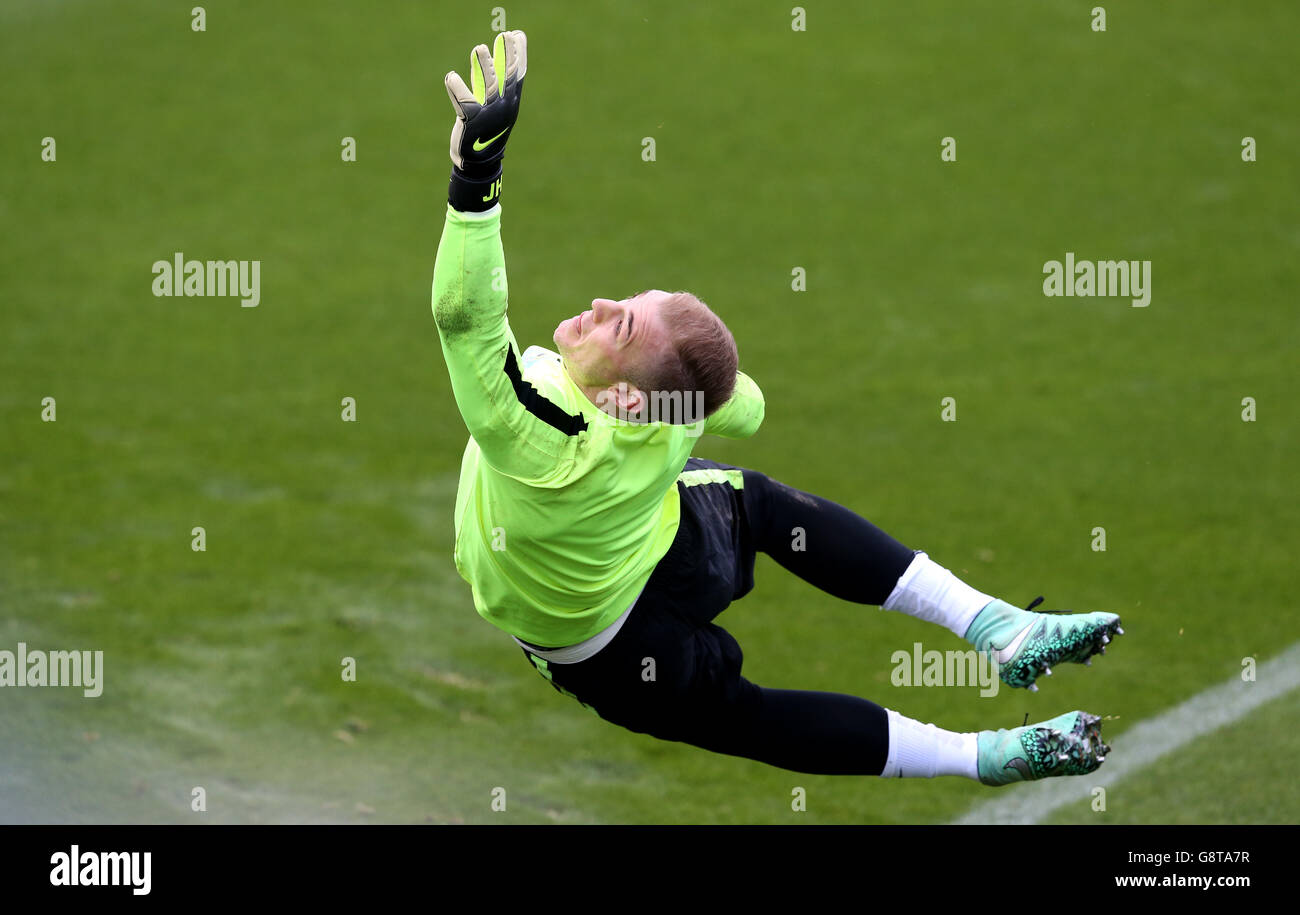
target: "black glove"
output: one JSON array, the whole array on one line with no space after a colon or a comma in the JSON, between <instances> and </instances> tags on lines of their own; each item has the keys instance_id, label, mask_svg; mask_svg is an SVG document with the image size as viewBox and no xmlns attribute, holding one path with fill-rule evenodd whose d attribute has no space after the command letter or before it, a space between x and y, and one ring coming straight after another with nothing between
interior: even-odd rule
<instances>
[{"instance_id":1,"label":"black glove","mask_svg":"<svg viewBox=\"0 0 1300 915\"><path fill-rule=\"evenodd\" d=\"M522 31L510 31L497 34L491 58L486 45L475 46L470 57L471 90L454 70L446 75L445 84L457 116L451 135L450 153L453 164L448 196L451 205L459 211L485 211L499 202L501 187L501 163L505 145L518 114L527 61L526 38Z\"/></svg>"}]
</instances>

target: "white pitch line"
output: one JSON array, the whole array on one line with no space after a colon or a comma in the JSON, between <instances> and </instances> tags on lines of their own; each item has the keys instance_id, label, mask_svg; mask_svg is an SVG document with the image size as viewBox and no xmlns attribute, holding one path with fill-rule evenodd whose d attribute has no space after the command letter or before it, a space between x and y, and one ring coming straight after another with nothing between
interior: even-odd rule
<instances>
[{"instance_id":1,"label":"white pitch line","mask_svg":"<svg viewBox=\"0 0 1300 915\"><path fill-rule=\"evenodd\" d=\"M1185 745L1239 719L1261 705L1300 687L1300 641L1275 657L1257 666L1255 682L1243 682L1239 673L1218 686L1207 689L1154 718L1144 720L1119 735L1102 767L1092 775L1054 778L1026 784L1014 784L997 790L1005 794L979 805L953 823L958 824L1033 824L1041 821L1063 806L1092 799L1092 790L1115 783Z\"/></svg>"}]
</instances>

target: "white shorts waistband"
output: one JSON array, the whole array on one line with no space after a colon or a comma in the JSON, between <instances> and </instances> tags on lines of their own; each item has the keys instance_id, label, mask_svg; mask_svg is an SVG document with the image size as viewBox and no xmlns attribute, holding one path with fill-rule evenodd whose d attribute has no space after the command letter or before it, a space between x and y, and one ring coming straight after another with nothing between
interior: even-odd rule
<instances>
[{"instance_id":1,"label":"white shorts waistband","mask_svg":"<svg viewBox=\"0 0 1300 915\"><path fill-rule=\"evenodd\" d=\"M595 655L613 640L629 616L637 601L633 602L615 621L595 635L575 645L552 649L544 649L529 644L513 636L514 640L529 653L550 663L571 664L587 660Z\"/></svg>"}]
</instances>

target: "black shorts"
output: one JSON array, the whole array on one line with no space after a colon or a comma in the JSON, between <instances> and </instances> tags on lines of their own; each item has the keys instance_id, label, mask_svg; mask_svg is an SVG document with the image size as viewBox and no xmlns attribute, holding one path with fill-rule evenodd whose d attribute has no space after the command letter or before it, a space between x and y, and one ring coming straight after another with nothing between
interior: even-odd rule
<instances>
[{"instance_id":1,"label":"black shorts","mask_svg":"<svg viewBox=\"0 0 1300 915\"><path fill-rule=\"evenodd\" d=\"M612 641L591 658L574 664L549 663L525 650L526 656L558 690L579 700L603 718L633 731L709 746L709 731L716 729L720 709L733 719L761 701L759 688L741 676L743 653L735 638L712 622L730 603L752 590L756 552L746 519L745 481L756 472L698 458L690 458L677 482L681 506L680 526L670 547L656 567L625 622Z\"/></svg>"},{"instance_id":2,"label":"black shorts","mask_svg":"<svg viewBox=\"0 0 1300 915\"><path fill-rule=\"evenodd\" d=\"M756 552L762 552L819 590L854 603L881 605L912 560L914 552L850 510L754 471L692 457L677 480L682 515L675 539L656 567L620 630L604 648L588 659L574 664L550 663L524 649L533 664L558 690L579 700L603 718L627 729L797 771L820 774L881 774L887 758L889 725L886 709L868 700L846 694L761 687L742 677L743 654L735 639L713 621L730 603L752 591ZM805 536L817 549L806 549Z\"/></svg>"}]
</instances>

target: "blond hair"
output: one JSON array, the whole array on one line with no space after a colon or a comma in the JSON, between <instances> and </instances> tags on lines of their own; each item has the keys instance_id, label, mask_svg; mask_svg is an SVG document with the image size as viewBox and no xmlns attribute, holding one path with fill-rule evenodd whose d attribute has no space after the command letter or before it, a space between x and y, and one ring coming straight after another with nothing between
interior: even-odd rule
<instances>
[{"instance_id":1,"label":"blond hair","mask_svg":"<svg viewBox=\"0 0 1300 915\"><path fill-rule=\"evenodd\" d=\"M738 368L738 350L733 336L722 320L697 297L687 292L675 292L660 307L660 317L671 333L668 353L656 363L634 372L628 380L653 396L680 392L682 401L689 404L702 398L704 417L690 416L675 420L693 422L713 414L730 398L734 390Z\"/></svg>"}]
</instances>

